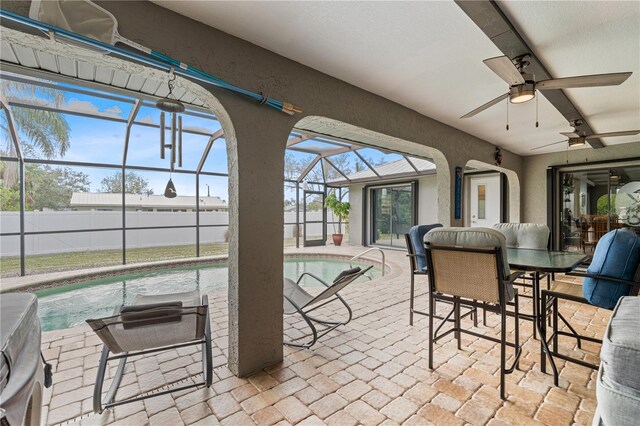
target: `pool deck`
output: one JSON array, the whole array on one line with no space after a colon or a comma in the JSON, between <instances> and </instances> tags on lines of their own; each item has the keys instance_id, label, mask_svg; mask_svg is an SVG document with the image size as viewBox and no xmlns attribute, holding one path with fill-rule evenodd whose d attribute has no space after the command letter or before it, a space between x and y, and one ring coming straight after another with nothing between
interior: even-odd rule
<instances>
[{"instance_id":1,"label":"pool deck","mask_svg":"<svg viewBox=\"0 0 640 426\"><path fill-rule=\"evenodd\" d=\"M553 425L590 424L595 408L595 371L560 361L560 387L554 387L552 376L540 373L540 342L531 338L531 322L522 321L520 326L523 349L519 370L507 376L507 402L499 399L499 349L498 344L463 335L463 349L459 351L451 335L435 345L434 371L428 369L427 317L416 316L413 327L408 324L409 272L405 252L386 250L387 275L374 281L352 285L340 292L354 310L354 320L324 337L310 350L284 349L284 361L247 378L236 378L226 367L228 329L227 316L227 291L210 293L215 373L212 388L176 392L108 410L101 415L91 414L93 388L101 345L99 339L85 326L43 333L42 353L54 365L54 386L44 391L44 425L69 424L176 425L189 424L206 425L295 424L312 425L399 424L502 425L549 424ZM200 353L186 348L138 358L129 364L118 398L153 390L167 383L185 379L201 371ZM588 335L602 337L610 315L609 311L567 302L561 305L562 312L580 331ZM286 253L318 253L352 255L362 251L362 247L330 247L287 249ZM574 350L587 359L597 361L598 347L585 344L587 351L576 350L572 340L560 338L560 349L566 351ZM288 317L285 321L285 334L294 338L304 323L300 318ZM417 307L427 307L426 284L418 277ZM499 318L489 314L489 326L477 328L482 333L497 335ZM530 311L530 302L521 300L522 312ZM379 261L380 254L372 251L367 257ZM509 319L508 337L512 339L513 325Z\"/></svg>"}]
</instances>

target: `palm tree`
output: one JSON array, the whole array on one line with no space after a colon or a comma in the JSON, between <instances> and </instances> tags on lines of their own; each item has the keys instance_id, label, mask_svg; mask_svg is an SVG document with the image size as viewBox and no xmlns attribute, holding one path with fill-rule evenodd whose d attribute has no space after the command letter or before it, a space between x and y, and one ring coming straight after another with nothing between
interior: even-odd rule
<instances>
[{"instance_id":1,"label":"palm tree","mask_svg":"<svg viewBox=\"0 0 640 426\"><path fill-rule=\"evenodd\" d=\"M25 137L20 140L23 153L30 156L51 159L57 156L64 156L70 146L69 133L69 124L61 113L36 109L16 107L11 110L17 131ZM66 100L66 94L61 90L4 79L0 83L0 88L7 99L24 99L52 105L59 108ZM16 152L8 130L7 117L1 113L0 127L4 136L0 150L1 155L15 156ZM13 186L17 179L17 164L12 162L8 162L0 168L0 177L5 188Z\"/></svg>"}]
</instances>

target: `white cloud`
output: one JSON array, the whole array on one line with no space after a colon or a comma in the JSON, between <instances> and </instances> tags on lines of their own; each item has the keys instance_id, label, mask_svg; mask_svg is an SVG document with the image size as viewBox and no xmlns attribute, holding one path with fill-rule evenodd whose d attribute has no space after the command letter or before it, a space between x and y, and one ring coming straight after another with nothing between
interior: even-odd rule
<instances>
[{"instance_id":1,"label":"white cloud","mask_svg":"<svg viewBox=\"0 0 640 426\"><path fill-rule=\"evenodd\" d=\"M116 105L108 107L101 111L99 107L93 103L89 101L85 101L76 99L70 99L64 106L64 108L77 112L89 114L107 116L117 118L122 118L122 110Z\"/></svg>"},{"instance_id":2,"label":"white cloud","mask_svg":"<svg viewBox=\"0 0 640 426\"><path fill-rule=\"evenodd\" d=\"M153 117L149 116L147 116L145 117L136 119L137 122L145 123L150 124L154 124L154 120Z\"/></svg>"}]
</instances>

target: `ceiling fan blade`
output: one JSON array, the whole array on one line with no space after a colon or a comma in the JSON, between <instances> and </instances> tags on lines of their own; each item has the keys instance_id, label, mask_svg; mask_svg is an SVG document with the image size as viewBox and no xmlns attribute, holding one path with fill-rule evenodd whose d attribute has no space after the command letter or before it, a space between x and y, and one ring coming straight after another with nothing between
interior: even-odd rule
<instances>
[{"instance_id":1,"label":"ceiling fan blade","mask_svg":"<svg viewBox=\"0 0 640 426\"><path fill-rule=\"evenodd\" d=\"M593 139L605 137L631 136L635 135L640 134L640 130L633 130L629 131L625 131L613 132L594 134L585 137L585 139Z\"/></svg>"},{"instance_id":2,"label":"ceiling fan blade","mask_svg":"<svg viewBox=\"0 0 640 426\"><path fill-rule=\"evenodd\" d=\"M565 140L561 140L563 141L556 142L549 144L544 145L536 147L531 149L531 151L539 149L550 146L562 143L565 143L569 141Z\"/></svg>"},{"instance_id":3,"label":"ceiling fan blade","mask_svg":"<svg viewBox=\"0 0 640 426\"><path fill-rule=\"evenodd\" d=\"M579 138L580 136L578 133L574 132L560 132L560 134L561 134L568 138Z\"/></svg>"},{"instance_id":4,"label":"ceiling fan blade","mask_svg":"<svg viewBox=\"0 0 640 426\"><path fill-rule=\"evenodd\" d=\"M622 73L617 73L579 76L544 80L536 83L536 89L544 90L561 89L572 88L589 87L610 86L619 85L629 78L632 73L630 72L624 72Z\"/></svg>"},{"instance_id":5,"label":"ceiling fan blade","mask_svg":"<svg viewBox=\"0 0 640 426\"><path fill-rule=\"evenodd\" d=\"M499 57L491 58L483 61L486 65L508 84L512 86L525 83L524 79L518 70L512 62L507 56L501 56Z\"/></svg>"},{"instance_id":6,"label":"ceiling fan blade","mask_svg":"<svg viewBox=\"0 0 640 426\"><path fill-rule=\"evenodd\" d=\"M468 118L472 117L481 112L500 102L508 97L508 93L506 93L486 103L479 107L460 117L461 119Z\"/></svg>"}]
</instances>

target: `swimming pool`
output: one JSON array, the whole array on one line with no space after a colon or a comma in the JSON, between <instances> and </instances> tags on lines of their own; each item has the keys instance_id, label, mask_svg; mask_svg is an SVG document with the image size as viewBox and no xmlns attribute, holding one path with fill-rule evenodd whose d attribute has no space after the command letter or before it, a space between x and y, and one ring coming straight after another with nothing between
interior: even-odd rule
<instances>
[{"instance_id":1,"label":"swimming pool","mask_svg":"<svg viewBox=\"0 0 640 426\"><path fill-rule=\"evenodd\" d=\"M228 283L228 269L226 264L184 267L172 269L156 270L97 279L40 290L35 293L39 300L39 315L43 331L62 329L79 325L89 318L96 318L111 315L117 305L129 303L135 294L152 294L171 293L198 290L203 294L227 289ZM330 283L341 271L349 268L349 262L344 260L305 258L285 259L284 266L284 275L288 278L295 279L305 272L309 272ZM359 278L360 282L380 277L380 268L374 267L369 272L367 277ZM318 282L305 277L302 286L321 286ZM364 263L354 262L352 266L369 267Z\"/></svg>"}]
</instances>

